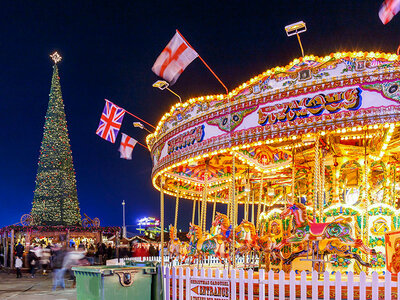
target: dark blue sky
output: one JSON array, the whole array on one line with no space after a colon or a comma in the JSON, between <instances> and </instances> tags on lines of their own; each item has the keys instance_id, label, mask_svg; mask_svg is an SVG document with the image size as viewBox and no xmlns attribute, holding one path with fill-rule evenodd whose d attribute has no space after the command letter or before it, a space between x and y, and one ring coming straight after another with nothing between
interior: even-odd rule
<instances>
[{"instance_id":1,"label":"dark blue sky","mask_svg":"<svg viewBox=\"0 0 400 300\"><path fill-rule=\"evenodd\" d=\"M134 150L132 162L120 159L118 150L120 135L115 145L105 141L95 135L105 97L155 125L176 100L173 95L152 88L152 83L158 79L151 71L152 64L178 29L214 70L231 90L255 75L275 66L285 65L301 54L295 37L287 38L284 29L285 25L302 20L306 22L309 31L301 35L305 53L323 56L332 52L353 50L395 52L400 40L400 16L395 17L387 26L382 25L377 15L382 0L356 1L340 0L310 1L154 1L56 1L2 1L0 5L0 125L2 129L0 133L0 227L18 222L22 214L30 212L52 72L50 54L56 50L64 57L59 68L76 175L81 212L100 219L103 225L120 225L122 221L121 201L127 201L127 224L134 224L137 218L148 215L159 216L159 194L151 185L151 160L148 152L138 145ZM172 88L185 99L194 96L223 93L223 89L199 60L194 60ZM132 127L133 118L125 115L122 131L144 143L145 135L143 131ZM179 226L186 230L191 214L191 202L182 200ZM166 224L173 222L174 200L166 198Z\"/></svg>"}]
</instances>

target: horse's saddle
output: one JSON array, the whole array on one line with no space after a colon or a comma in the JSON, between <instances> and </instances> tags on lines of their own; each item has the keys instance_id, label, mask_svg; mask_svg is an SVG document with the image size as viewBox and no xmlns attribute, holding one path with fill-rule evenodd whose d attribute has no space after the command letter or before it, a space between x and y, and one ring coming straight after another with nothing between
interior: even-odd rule
<instances>
[{"instance_id":1,"label":"horse's saddle","mask_svg":"<svg viewBox=\"0 0 400 300\"><path fill-rule=\"evenodd\" d=\"M332 223L319 223L309 222L310 232L313 235L318 236L322 235L327 226Z\"/></svg>"}]
</instances>

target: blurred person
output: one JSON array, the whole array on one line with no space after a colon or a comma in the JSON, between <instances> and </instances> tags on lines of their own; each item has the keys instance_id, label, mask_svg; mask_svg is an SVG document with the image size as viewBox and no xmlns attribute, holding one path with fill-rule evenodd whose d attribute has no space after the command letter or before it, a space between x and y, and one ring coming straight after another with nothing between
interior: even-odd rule
<instances>
[{"instance_id":1,"label":"blurred person","mask_svg":"<svg viewBox=\"0 0 400 300\"><path fill-rule=\"evenodd\" d=\"M28 254L28 264L30 268L31 279L32 278L34 278L36 270L38 263L38 258L36 255L35 249L32 246Z\"/></svg>"},{"instance_id":2,"label":"blurred person","mask_svg":"<svg viewBox=\"0 0 400 300\"><path fill-rule=\"evenodd\" d=\"M22 276L21 270L22 266L22 260L20 256L16 256L15 262L16 272L16 278L21 278Z\"/></svg>"},{"instance_id":3,"label":"blurred person","mask_svg":"<svg viewBox=\"0 0 400 300\"><path fill-rule=\"evenodd\" d=\"M93 244L90 244L87 250L86 256L88 261L89 261L90 265L93 265L94 264L95 248Z\"/></svg>"},{"instance_id":4,"label":"blurred person","mask_svg":"<svg viewBox=\"0 0 400 300\"><path fill-rule=\"evenodd\" d=\"M157 254L158 254L156 249L153 245L152 243L149 248L149 255L152 256L157 256Z\"/></svg>"},{"instance_id":5,"label":"blurred person","mask_svg":"<svg viewBox=\"0 0 400 300\"><path fill-rule=\"evenodd\" d=\"M69 273L70 280L75 280L74 272L72 271L72 267L75 266L79 265L79 261L83 259L85 259L86 250L82 247L77 250L75 250L70 248L66 253L64 258L63 265L62 269Z\"/></svg>"},{"instance_id":6,"label":"blurred person","mask_svg":"<svg viewBox=\"0 0 400 300\"><path fill-rule=\"evenodd\" d=\"M102 265L103 263L103 258L105 253L104 249L102 245L105 245L99 242L97 245L96 257L98 257L98 264Z\"/></svg>"},{"instance_id":7,"label":"blurred person","mask_svg":"<svg viewBox=\"0 0 400 300\"><path fill-rule=\"evenodd\" d=\"M25 249L23 245L22 246L21 242L18 242L17 246L15 248L16 252L16 256L20 257L21 258L23 257L24 249Z\"/></svg>"},{"instance_id":8,"label":"blurred person","mask_svg":"<svg viewBox=\"0 0 400 300\"><path fill-rule=\"evenodd\" d=\"M3 244L0 244L0 266L3 266L4 264L4 248Z\"/></svg>"},{"instance_id":9,"label":"blurred person","mask_svg":"<svg viewBox=\"0 0 400 300\"><path fill-rule=\"evenodd\" d=\"M42 254L40 260L41 265L42 269L42 275L47 275L47 273L46 273L50 262L50 258L51 254L50 253L50 249L46 247L42 250Z\"/></svg>"},{"instance_id":10,"label":"blurred person","mask_svg":"<svg viewBox=\"0 0 400 300\"><path fill-rule=\"evenodd\" d=\"M65 269L63 268L64 260L66 254L65 250L60 247L57 245L52 249L53 253L53 257L52 261L53 265L53 285L52 289L54 292L59 285L62 289L65 289L65 283L64 279Z\"/></svg>"},{"instance_id":11,"label":"blurred person","mask_svg":"<svg viewBox=\"0 0 400 300\"><path fill-rule=\"evenodd\" d=\"M107 255L108 259L112 259L113 257L113 250L111 246L111 243L109 243L107 249Z\"/></svg>"}]
</instances>

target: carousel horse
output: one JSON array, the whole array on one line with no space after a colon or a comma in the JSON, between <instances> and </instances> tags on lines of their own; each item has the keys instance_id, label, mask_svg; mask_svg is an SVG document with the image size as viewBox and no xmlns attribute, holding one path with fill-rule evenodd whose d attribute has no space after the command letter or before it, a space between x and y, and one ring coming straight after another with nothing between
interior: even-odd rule
<instances>
[{"instance_id":1,"label":"carousel horse","mask_svg":"<svg viewBox=\"0 0 400 300\"><path fill-rule=\"evenodd\" d=\"M235 239L238 245L237 250L238 253L243 254L247 254L252 251L257 251L259 250L259 246L257 242L258 241L258 237L255 228L254 224L248 221L244 220L242 220L241 224L235 228Z\"/></svg>"},{"instance_id":2,"label":"carousel horse","mask_svg":"<svg viewBox=\"0 0 400 300\"><path fill-rule=\"evenodd\" d=\"M222 259L225 258L230 262L229 253L226 252L226 242L223 236L219 234L209 238L204 237L200 226L190 223L190 228L187 236L190 240L189 247L190 245L189 253L186 255L192 257L192 264L195 258L202 258L212 255L218 257L222 264L224 263Z\"/></svg>"},{"instance_id":3,"label":"carousel horse","mask_svg":"<svg viewBox=\"0 0 400 300\"><path fill-rule=\"evenodd\" d=\"M170 226L170 228L169 235L170 239L168 243L168 247L169 257L170 262L176 258L178 258L179 261L181 257L182 245L181 241L177 237L175 232L175 228L172 226Z\"/></svg>"},{"instance_id":4,"label":"carousel horse","mask_svg":"<svg viewBox=\"0 0 400 300\"><path fill-rule=\"evenodd\" d=\"M341 218L329 223L317 223L307 217L306 208L303 204L297 203L288 203L285 210L281 214L282 220L291 214L294 218L295 223L294 234L290 237L281 241L274 249L274 253L280 254L280 250L286 245L294 243L297 244L312 241L319 241L317 251L323 255L328 254L336 254L342 257L356 259L362 266L371 267L369 263L364 262L358 254L352 252L352 248L360 249L364 254L376 255L376 251L366 246L361 239L354 239L352 236L352 227L350 223L351 218ZM312 249L302 249L290 255L286 260L280 255L285 264L290 264L293 260L301 255L306 255Z\"/></svg>"},{"instance_id":5,"label":"carousel horse","mask_svg":"<svg viewBox=\"0 0 400 300\"><path fill-rule=\"evenodd\" d=\"M230 224L229 218L225 215L221 213L217 212L216 211L216 215L213 222L212 221L212 226L215 228L219 227L219 232L216 233L219 234L223 236L226 240L226 241L230 242L232 227Z\"/></svg>"},{"instance_id":6,"label":"carousel horse","mask_svg":"<svg viewBox=\"0 0 400 300\"><path fill-rule=\"evenodd\" d=\"M186 242L181 242L181 244L179 252L179 260L180 264L182 262L183 264L183 261L187 256L189 252L190 247L188 243Z\"/></svg>"}]
</instances>

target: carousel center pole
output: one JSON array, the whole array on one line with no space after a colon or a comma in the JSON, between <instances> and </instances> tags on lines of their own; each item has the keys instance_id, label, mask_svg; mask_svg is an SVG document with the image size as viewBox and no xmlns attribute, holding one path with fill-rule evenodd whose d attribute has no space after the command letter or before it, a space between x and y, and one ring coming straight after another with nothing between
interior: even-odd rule
<instances>
[{"instance_id":1,"label":"carousel center pole","mask_svg":"<svg viewBox=\"0 0 400 300\"><path fill-rule=\"evenodd\" d=\"M161 263L162 269L164 266L164 189L163 191L164 185L164 178L161 174L160 191L160 219L161 235Z\"/></svg>"}]
</instances>

